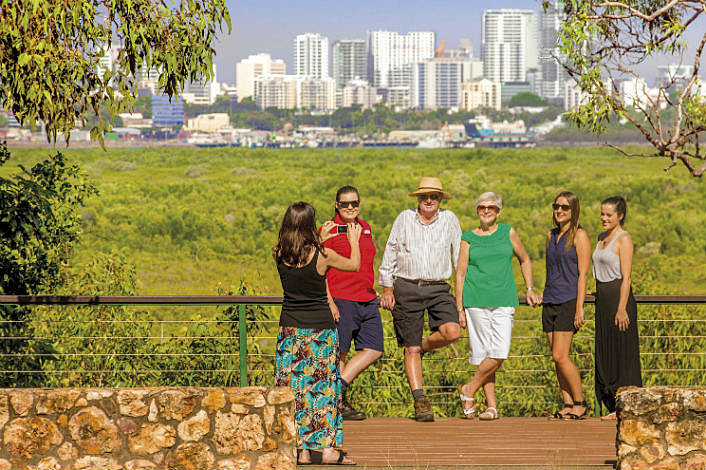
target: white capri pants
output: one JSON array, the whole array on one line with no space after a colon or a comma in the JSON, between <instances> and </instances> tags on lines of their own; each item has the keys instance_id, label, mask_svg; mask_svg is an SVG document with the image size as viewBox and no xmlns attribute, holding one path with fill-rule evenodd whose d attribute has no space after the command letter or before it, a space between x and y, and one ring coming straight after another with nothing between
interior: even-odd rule
<instances>
[{"instance_id":1,"label":"white capri pants","mask_svg":"<svg viewBox=\"0 0 706 470\"><path fill-rule=\"evenodd\" d=\"M498 359L507 359L509 353L514 322L514 307L500 307L482 308L470 307L465 309L469 341L470 354L469 361L471 365L478 365L487 357Z\"/></svg>"}]
</instances>

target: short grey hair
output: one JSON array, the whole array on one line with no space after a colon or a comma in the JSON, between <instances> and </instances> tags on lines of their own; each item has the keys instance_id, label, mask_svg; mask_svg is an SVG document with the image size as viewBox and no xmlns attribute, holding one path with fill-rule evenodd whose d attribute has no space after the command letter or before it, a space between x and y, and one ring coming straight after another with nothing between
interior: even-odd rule
<instances>
[{"instance_id":1,"label":"short grey hair","mask_svg":"<svg viewBox=\"0 0 706 470\"><path fill-rule=\"evenodd\" d=\"M493 192L485 192L478 197L475 203L476 211L481 202L492 201L497 206L500 211L502 208L502 198L500 195Z\"/></svg>"}]
</instances>

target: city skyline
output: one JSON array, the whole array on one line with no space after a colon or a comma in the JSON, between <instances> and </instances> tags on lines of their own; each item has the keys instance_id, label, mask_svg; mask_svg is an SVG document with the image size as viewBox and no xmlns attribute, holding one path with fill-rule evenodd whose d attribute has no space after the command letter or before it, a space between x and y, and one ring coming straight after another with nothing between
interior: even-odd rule
<instances>
[{"instance_id":1,"label":"city skyline","mask_svg":"<svg viewBox=\"0 0 706 470\"><path fill-rule=\"evenodd\" d=\"M490 5L481 1L464 2L457 0L447 0L442 6L416 0L409 0L401 9L398 2L362 0L352 3L333 3L316 0L303 0L295 3L276 0L266 3L249 0L238 2L227 0L226 4L230 10L232 22L231 35L221 34L219 41L215 44L216 56L214 62L218 67L218 80L228 83L235 83L235 64L250 55L260 53L270 53L273 59L283 59L287 66L287 73L294 73L292 42L297 35L307 33L319 33L329 39L330 47L338 39L367 39L367 31L378 30L389 30L404 34L411 31L432 31L436 33L437 47L443 39L447 49L456 47L460 39L467 38L472 41L474 55L480 58L481 36L481 19L484 10L505 8L541 10L541 0L496 0ZM678 62L678 58L654 58L641 67L648 80L654 79L656 65Z\"/></svg>"}]
</instances>

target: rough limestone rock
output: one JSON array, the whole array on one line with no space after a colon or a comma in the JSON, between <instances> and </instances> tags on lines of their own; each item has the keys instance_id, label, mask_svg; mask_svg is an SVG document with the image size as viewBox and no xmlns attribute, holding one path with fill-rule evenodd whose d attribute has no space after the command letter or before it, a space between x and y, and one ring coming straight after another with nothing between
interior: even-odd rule
<instances>
[{"instance_id":1,"label":"rough limestone rock","mask_svg":"<svg viewBox=\"0 0 706 470\"><path fill-rule=\"evenodd\" d=\"M277 405L291 402L294 400L294 396L293 392L290 388L286 387L278 387L270 390L267 394L267 402L272 405Z\"/></svg>"},{"instance_id":2,"label":"rough limestone rock","mask_svg":"<svg viewBox=\"0 0 706 470\"><path fill-rule=\"evenodd\" d=\"M192 412L196 405L196 397L192 395L187 395L185 392L177 390L168 390L161 393L157 399L157 403L160 415L162 419L167 420L173 419L176 420L181 420Z\"/></svg>"},{"instance_id":3,"label":"rough limestone rock","mask_svg":"<svg viewBox=\"0 0 706 470\"><path fill-rule=\"evenodd\" d=\"M8 461L4 459L0 459L0 470L12 470L12 464Z\"/></svg>"},{"instance_id":4,"label":"rough limestone rock","mask_svg":"<svg viewBox=\"0 0 706 470\"><path fill-rule=\"evenodd\" d=\"M111 458L92 456L87 456L77 459L73 467L73 470L124 470L124 467L118 463L115 459Z\"/></svg>"},{"instance_id":5,"label":"rough limestone rock","mask_svg":"<svg viewBox=\"0 0 706 470\"><path fill-rule=\"evenodd\" d=\"M287 408L281 408L279 413L277 419L281 442L286 443L295 443L298 436L298 430L291 410Z\"/></svg>"},{"instance_id":6,"label":"rough limestone rock","mask_svg":"<svg viewBox=\"0 0 706 470\"><path fill-rule=\"evenodd\" d=\"M122 442L119 436L117 427L106 415L102 410L94 406L82 409L72 416L69 422L69 429L71 437L77 446L81 449L84 454L98 455L99 454L114 454L119 452L122 447Z\"/></svg>"},{"instance_id":7,"label":"rough limestone rock","mask_svg":"<svg viewBox=\"0 0 706 470\"><path fill-rule=\"evenodd\" d=\"M0 429L8 422L10 417L9 402L9 398L6 396L0 396Z\"/></svg>"},{"instance_id":8,"label":"rough limestone rock","mask_svg":"<svg viewBox=\"0 0 706 470\"><path fill-rule=\"evenodd\" d=\"M120 418L117 422L119 428L121 433L126 434L131 434L137 431L137 424L134 420L127 418Z\"/></svg>"},{"instance_id":9,"label":"rough limestone rock","mask_svg":"<svg viewBox=\"0 0 706 470\"><path fill-rule=\"evenodd\" d=\"M242 418L235 434L235 439L239 448L243 451L250 451L262 449L265 435L260 416L252 414Z\"/></svg>"},{"instance_id":10,"label":"rough limestone rock","mask_svg":"<svg viewBox=\"0 0 706 470\"><path fill-rule=\"evenodd\" d=\"M235 434L238 428L240 421L240 416L235 413L225 412L216 412L213 439L216 445L216 450L219 454L228 455L234 455L240 453L241 449L238 444L235 438Z\"/></svg>"},{"instance_id":11,"label":"rough limestone rock","mask_svg":"<svg viewBox=\"0 0 706 470\"><path fill-rule=\"evenodd\" d=\"M90 389L86 391L86 399L89 401L99 401L105 398L113 397L114 392L113 390L105 389Z\"/></svg>"},{"instance_id":12,"label":"rough limestone rock","mask_svg":"<svg viewBox=\"0 0 706 470\"><path fill-rule=\"evenodd\" d=\"M623 441L629 445L635 446L639 446L655 440L659 438L661 433L655 426L641 421L625 419L620 421L620 432Z\"/></svg>"},{"instance_id":13,"label":"rough limestone rock","mask_svg":"<svg viewBox=\"0 0 706 470\"><path fill-rule=\"evenodd\" d=\"M230 402L244 404L258 408L266 405L266 400L264 396L265 387L243 387L241 388L227 388L226 391L228 394Z\"/></svg>"},{"instance_id":14,"label":"rough limestone rock","mask_svg":"<svg viewBox=\"0 0 706 470\"><path fill-rule=\"evenodd\" d=\"M167 468L171 470L201 470L210 469L214 462L215 458L208 445L204 443L198 443L190 442L179 445L176 449L169 453L166 460Z\"/></svg>"},{"instance_id":15,"label":"rough limestone rock","mask_svg":"<svg viewBox=\"0 0 706 470\"><path fill-rule=\"evenodd\" d=\"M125 463L125 470L151 470L157 468L157 465L147 460L139 459L131 460Z\"/></svg>"},{"instance_id":16,"label":"rough limestone rock","mask_svg":"<svg viewBox=\"0 0 706 470\"><path fill-rule=\"evenodd\" d=\"M229 410L233 413L240 414L249 414L251 409L247 406L239 403L233 403L231 406L231 410Z\"/></svg>"},{"instance_id":17,"label":"rough limestone rock","mask_svg":"<svg viewBox=\"0 0 706 470\"><path fill-rule=\"evenodd\" d=\"M157 401L153 399L150 404L148 417L148 421L154 423L158 421L158 407L156 402Z\"/></svg>"},{"instance_id":18,"label":"rough limestone rock","mask_svg":"<svg viewBox=\"0 0 706 470\"><path fill-rule=\"evenodd\" d=\"M146 415L148 413L149 407L142 399L148 392L147 390L122 390L117 393L117 401L119 405L119 410L122 415L133 417L138 417Z\"/></svg>"},{"instance_id":19,"label":"rough limestone rock","mask_svg":"<svg viewBox=\"0 0 706 470\"><path fill-rule=\"evenodd\" d=\"M267 434L270 434L277 429L278 430L275 426L275 414L276 408L273 406L269 405L263 408L263 416L265 427Z\"/></svg>"},{"instance_id":20,"label":"rough limestone rock","mask_svg":"<svg viewBox=\"0 0 706 470\"><path fill-rule=\"evenodd\" d=\"M692 470L706 470L706 455L702 454L693 454L688 456L687 456L685 468Z\"/></svg>"},{"instance_id":21,"label":"rough limestone rock","mask_svg":"<svg viewBox=\"0 0 706 470\"><path fill-rule=\"evenodd\" d=\"M670 445L667 450L670 455L684 455L692 451L699 450L706 450L706 422L683 421L668 423L667 426L665 436Z\"/></svg>"},{"instance_id":22,"label":"rough limestone rock","mask_svg":"<svg viewBox=\"0 0 706 470\"><path fill-rule=\"evenodd\" d=\"M171 447L176 443L176 432L172 427L161 424L147 424L140 428L138 432L128 437L128 446L131 453L144 456L153 454L163 449Z\"/></svg>"},{"instance_id":23,"label":"rough limestone rock","mask_svg":"<svg viewBox=\"0 0 706 470\"><path fill-rule=\"evenodd\" d=\"M50 456L42 459L39 461L36 467L37 470L61 470L62 467L56 458Z\"/></svg>"},{"instance_id":24,"label":"rough limestone rock","mask_svg":"<svg viewBox=\"0 0 706 470\"><path fill-rule=\"evenodd\" d=\"M31 409L34 403L34 395L30 393L22 392L10 392L10 402L15 412L19 416L26 416Z\"/></svg>"},{"instance_id":25,"label":"rough limestone rock","mask_svg":"<svg viewBox=\"0 0 706 470\"><path fill-rule=\"evenodd\" d=\"M296 468L296 461L291 452L281 451L279 452L273 452L262 455L259 457L256 463L255 468L259 470L290 470Z\"/></svg>"},{"instance_id":26,"label":"rough limestone rock","mask_svg":"<svg viewBox=\"0 0 706 470\"><path fill-rule=\"evenodd\" d=\"M57 455L59 459L64 461L69 460L75 460L78 456L78 451L72 444L68 442L64 442L57 450Z\"/></svg>"},{"instance_id":27,"label":"rough limestone rock","mask_svg":"<svg viewBox=\"0 0 706 470\"><path fill-rule=\"evenodd\" d=\"M210 431L210 423L209 418L205 410L201 410L194 416L182 422L178 425L178 436L184 441L198 441Z\"/></svg>"},{"instance_id":28,"label":"rough limestone rock","mask_svg":"<svg viewBox=\"0 0 706 470\"><path fill-rule=\"evenodd\" d=\"M207 392L206 396L202 399L201 406L207 410L209 414L211 414L218 410L224 408L226 404L226 396L224 391L220 389L212 389Z\"/></svg>"},{"instance_id":29,"label":"rough limestone rock","mask_svg":"<svg viewBox=\"0 0 706 470\"><path fill-rule=\"evenodd\" d=\"M18 418L10 422L5 428L3 441L8 452L15 456L28 459L37 454L43 454L48 452L51 448L60 444L63 442L63 437L56 425L48 419L37 417L31 418Z\"/></svg>"},{"instance_id":30,"label":"rough limestone rock","mask_svg":"<svg viewBox=\"0 0 706 470\"><path fill-rule=\"evenodd\" d=\"M58 414L67 412L73 407L80 394L80 392L76 390L50 390L52 391L40 392L36 410L37 414Z\"/></svg>"},{"instance_id":31,"label":"rough limestone rock","mask_svg":"<svg viewBox=\"0 0 706 470\"><path fill-rule=\"evenodd\" d=\"M237 457L221 460L217 464L218 470L249 470L251 466L251 461L246 455L242 455Z\"/></svg>"}]
</instances>

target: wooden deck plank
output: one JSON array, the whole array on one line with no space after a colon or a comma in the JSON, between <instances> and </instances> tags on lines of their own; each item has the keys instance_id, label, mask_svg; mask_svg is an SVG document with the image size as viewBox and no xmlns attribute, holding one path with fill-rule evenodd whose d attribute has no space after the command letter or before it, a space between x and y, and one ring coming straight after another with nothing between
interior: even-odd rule
<instances>
[{"instance_id":1,"label":"wooden deck plank","mask_svg":"<svg viewBox=\"0 0 706 470\"><path fill-rule=\"evenodd\" d=\"M397 466L416 466L425 467L467 465L547 465L559 466L593 465L598 466L611 464L616 460L615 447L616 423L593 418L580 421L551 421L545 418L502 418L496 421L465 420L457 418L441 418L432 423L418 423L413 420L404 418L370 418L360 422L345 422L343 446L360 466L386 466L390 468Z\"/></svg>"}]
</instances>

